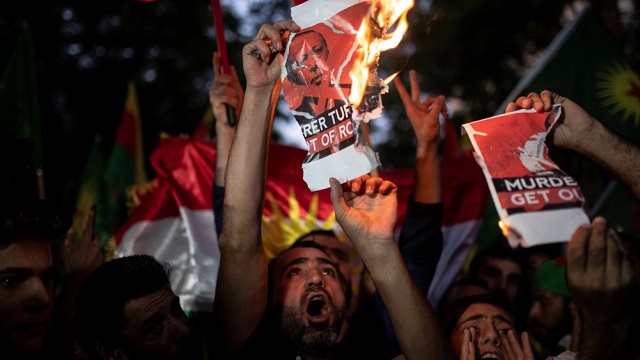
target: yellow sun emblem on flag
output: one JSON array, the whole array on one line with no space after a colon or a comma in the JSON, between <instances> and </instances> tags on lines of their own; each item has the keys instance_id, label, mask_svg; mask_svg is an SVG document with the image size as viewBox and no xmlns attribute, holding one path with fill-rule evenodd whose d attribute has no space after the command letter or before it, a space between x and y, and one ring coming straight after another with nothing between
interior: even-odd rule
<instances>
[{"instance_id":1,"label":"yellow sun emblem on flag","mask_svg":"<svg viewBox=\"0 0 640 360\"><path fill-rule=\"evenodd\" d=\"M602 99L604 107L610 107L613 114L622 113L623 122L629 119L634 119L635 128L640 126L640 77L628 66L620 64L615 64L607 68L599 77L603 80L598 82L597 86L599 89L598 97Z\"/></svg>"},{"instance_id":2,"label":"yellow sun emblem on flag","mask_svg":"<svg viewBox=\"0 0 640 360\"><path fill-rule=\"evenodd\" d=\"M289 188L289 217L285 216L274 198L272 193L267 191L266 196L269 202L273 217L262 216L262 241L269 258L272 258L290 246L298 238L302 235L316 229L335 230L336 225L335 214L333 211L326 219L318 219L318 194L314 194L310 202L306 217L302 218L301 206L295 195L293 187ZM340 241L346 242L348 238L340 231L335 231Z\"/></svg>"}]
</instances>

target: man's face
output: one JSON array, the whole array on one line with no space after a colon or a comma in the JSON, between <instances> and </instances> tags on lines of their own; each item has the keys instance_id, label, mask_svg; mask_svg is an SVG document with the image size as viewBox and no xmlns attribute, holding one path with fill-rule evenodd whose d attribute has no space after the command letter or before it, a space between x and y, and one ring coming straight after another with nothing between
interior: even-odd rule
<instances>
[{"instance_id":1,"label":"man's face","mask_svg":"<svg viewBox=\"0 0 640 360\"><path fill-rule=\"evenodd\" d=\"M307 84L311 84L317 86L321 85L323 80L323 73L330 71L326 63L328 56L328 50L324 41L320 34L313 32L296 35L290 46L288 60L291 64L293 69L296 73L296 78L306 81Z\"/></svg>"},{"instance_id":2,"label":"man's face","mask_svg":"<svg viewBox=\"0 0 640 360\"><path fill-rule=\"evenodd\" d=\"M126 323L123 332L124 344L121 350L131 359L192 359L195 355L194 340L191 331L189 320L180 305L179 299L168 285L149 295L130 301L125 305L124 312Z\"/></svg>"},{"instance_id":3,"label":"man's face","mask_svg":"<svg viewBox=\"0 0 640 360\"><path fill-rule=\"evenodd\" d=\"M318 354L334 344L337 339L344 321L346 312L346 302L344 289L338 271L328 255L322 251L314 248L293 248L282 255L274 269L275 274L274 303L282 309L281 330L283 336L291 341L304 351L311 354Z\"/></svg>"},{"instance_id":4,"label":"man's face","mask_svg":"<svg viewBox=\"0 0 640 360\"><path fill-rule=\"evenodd\" d=\"M535 253L535 252L528 255L525 262L525 275L526 279L531 280L536 270L546 262L552 258L544 253Z\"/></svg>"},{"instance_id":5,"label":"man's face","mask_svg":"<svg viewBox=\"0 0 640 360\"><path fill-rule=\"evenodd\" d=\"M551 338L548 340L554 342L558 340L568 332L572 324L571 317L571 312L568 305L568 301L563 297L535 287L532 290L532 302L529 310L528 319L529 330L532 335L542 341L546 338Z\"/></svg>"},{"instance_id":6,"label":"man's face","mask_svg":"<svg viewBox=\"0 0 640 360\"><path fill-rule=\"evenodd\" d=\"M475 347L476 359L481 359L485 356L502 360L507 359L503 344L508 338L507 330L511 330L515 331L513 318L505 311L492 305L484 303L473 304L467 308L458 321L450 336L453 354L455 359L460 359L461 351L464 339L464 330L474 328L476 332L473 341Z\"/></svg>"},{"instance_id":7,"label":"man's face","mask_svg":"<svg viewBox=\"0 0 640 360\"><path fill-rule=\"evenodd\" d=\"M484 281L489 289L492 293L501 295L506 297L512 305L515 301L519 290L521 274L521 270L520 265L513 261L508 259L503 259L491 257L487 257L483 264L478 268L478 272L474 277Z\"/></svg>"},{"instance_id":8,"label":"man's face","mask_svg":"<svg viewBox=\"0 0 640 360\"><path fill-rule=\"evenodd\" d=\"M345 282L350 284L351 276L351 270L349 253L344 243L342 243L337 237L321 234L315 234L304 237L299 241L313 241L326 248L326 253L337 267Z\"/></svg>"},{"instance_id":9,"label":"man's face","mask_svg":"<svg viewBox=\"0 0 640 360\"><path fill-rule=\"evenodd\" d=\"M54 289L54 270L50 244L48 240L40 238L23 238L12 242L6 248L0 248L0 346L15 354L26 354L41 351L44 344L45 334L50 324Z\"/></svg>"}]
</instances>

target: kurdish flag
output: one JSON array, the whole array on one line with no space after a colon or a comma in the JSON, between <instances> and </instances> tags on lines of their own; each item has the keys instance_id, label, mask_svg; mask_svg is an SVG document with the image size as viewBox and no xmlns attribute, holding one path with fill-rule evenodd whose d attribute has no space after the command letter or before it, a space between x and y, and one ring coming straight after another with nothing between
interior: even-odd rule
<instances>
[{"instance_id":1,"label":"kurdish flag","mask_svg":"<svg viewBox=\"0 0 640 360\"><path fill-rule=\"evenodd\" d=\"M640 145L640 78L624 59L607 30L592 10L590 6L586 6L571 23L567 24L552 42L537 63L512 91L497 110L496 115L503 113L507 103L531 92L538 92L547 89L570 99L581 106L591 115L619 134Z\"/></svg>"},{"instance_id":2,"label":"kurdish flag","mask_svg":"<svg viewBox=\"0 0 640 360\"><path fill-rule=\"evenodd\" d=\"M142 131L139 107L134 81L131 81L128 85L126 101L114 142L105 168L104 179L108 190L108 195L106 212L108 217L108 228L113 234L127 217L127 190L133 186L147 183L148 179L145 168L145 159L143 151Z\"/></svg>"},{"instance_id":3,"label":"kurdish flag","mask_svg":"<svg viewBox=\"0 0 640 360\"><path fill-rule=\"evenodd\" d=\"M174 265L173 285L175 293L179 295L186 311L210 311L213 301L220 255L218 249L214 214L212 210L212 187L215 165L215 141L169 137L161 139L151 156L151 162L157 176L152 191L139 194L139 204L116 234L117 256L136 254L150 254ZM287 247L300 235L316 228L333 229L342 240L347 240L336 221L328 189L311 193L303 179L300 164L307 151L279 144L271 144L269 151L266 193L263 210L262 240L267 252L273 256ZM444 214L443 227L446 263L458 254L466 254L474 239L488 201L488 194L481 170L476 165L470 152L442 164ZM391 180L399 186L399 227L402 223L413 181L413 170L380 171L380 177ZM442 288L454 278L463 262L459 261L439 268L436 282ZM358 261L354 259L354 285L359 283Z\"/></svg>"},{"instance_id":4,"label":"kurdish flag","mask_svg":"<svg viewBox=\"0 0 640 360\"><path fill-rule=\"evenodd\" d=\"M100 211L106 208L106 188L103 180L104 164L104 160L100 138L97 137L87 158L77 198L73 221L73 226L76 232L77 236L82 236L83 227L86 217L94 205L96 207L95 232L101 239L102 246L104 246L113 234L106 227L105 211Z\"/></svg>"}]
</instances>

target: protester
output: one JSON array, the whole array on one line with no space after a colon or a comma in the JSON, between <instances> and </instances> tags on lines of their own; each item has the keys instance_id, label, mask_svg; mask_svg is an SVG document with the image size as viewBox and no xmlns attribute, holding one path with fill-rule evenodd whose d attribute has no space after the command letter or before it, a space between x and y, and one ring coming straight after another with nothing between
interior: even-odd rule
<instances>
[{"instance_id":1,"label":"protester","mask_svg":"<svg viewBox=\"0 0 640 360\"><path fill-rule=\"evenodd\" d=\"M538 245L525 248L519 248L521 265L523 272L521 291L522 291L529 287L534 273L540 266L550 260L558 257L564 255L564 248L566 243L559 242L557 243L551 243Z\"/></svg>"},{"instance_id":2,"label":"protester","mask_svg":"<svg viewBox=\"0 0 640 360\"><path fill-rule=\"evenodd\" d=\"M470 278L462 277L455 281L450 285L439 303L437 310L438 317L443 323L445 314L449 313L451 307L454 303L462 298L473 295L486 295L491 294L491 292L484 281Z\"/></svg>"},{"instance_id":3,"label":"protester","mask_svg":"<svg viewBox=\"0 0 640 360\"><path fill-rule=\"evenodd\" d=\"M344 292L335 265L320 247L296 246L282 254L274 264L273 296L270 300L267 295L268 280L266 255L260 241L260 221L264 191L265 150L268 143L268 132L271 126L269 114L273 86L278 81L283 62L282 34L286 31L296 31L300 28L291 21L283 21L271 26L264 24L254 41L245 46L243 52L244 66L247 82L244 107L233 144L226 176L234 182L226 182L224 226L220 240L221 262L214 308L227 351L252 350L250 344L257 329L270 328L269 334L278 336L281 342L289 344L288 348L275 346L259 347L260 355L265 356L265 351L280 351L316 355L335 355L334 351L352 353L367 351L367 347L354 348L347 345L358 324L350 322L345 335L339 330L343 325ZM332 179L332 197L338 221L357 249L391 315L405 357L445 356L444 347L432 310L411 279L401 259L393 234L397 203L394 185L381 179L364 177L341 186ZM293 322L287 315L278 316L285 303L296 309ZM278 326L282 322L300 327L297 331L288 332ZM297 296L287 298L285 289L290 289L307 301L303 304ZM305 286L310 286L312 297L303 296ZM273 50L265 43L264 38L270 38ZM261 54L258 60L252 55L256 50Z\"/></svg>"},{"instance_id":4,"label":"protester","mask_svg":"<svg viewBox=\"0 0 640 360\"><path fill-rule=\"evenodd\" d=\"M86 219L85 233L76 241L75 233L71 227L71 216L63 212L49 201L41 198L32 154L36 144L31 139L23 138L5 145L0 150L0 272L1 276L0 297L0 359L53 357L66 358L73 356L75 332L77 328L74 305L78 287L87 274L102 262L99 242L92 239L94 214L90 213Z\"/></svg>"},{"instance_id":5,"label":"protester","mask_svg":"<svg viewBox=\"0 0 640 360\"><path fill-rule=\"evenodd\" d=\"M533 339L534 347L543 357L554 355L570 350L576 350L571 348L571 337L573 328L575 311L569 290L566 283L566 258L562 256L557 258L549 260L537 269L533 276L529 311L528 312L527 327Z\"/></svg>"},{"instance_id":6,"label":"protester","mask_svg":"<svg viewBox=\"0 0 640 360\"><path fill-rule=\"evenodd\" d=\"M492 293L505 297L511 306L516 309L518 297L520 290L522 270L518 253L513 249L509 248L502 238L495 241L488 247L475 254L468 269L467 277L483 281Z\"/></svg>"},{"instance_id":7,"label":"protester","mask_svg":"<svg viewBox=\"0 0 640 360\"><path fill-rule=\"evenodd\" d=\"M77 300L78 315L81 323L80 342L85 352L93 359L201 359L202 355L198 354L190 322L181 307L179 297L172 291L170 280L171 268L148 255L132 255L107 261L88 276L81 288Z\"/></svg>"},{"instance_id":8,"label":"protester","mask_svg":"<svg viewBox=\"0 0 640 360\"><path fill-rule=\"evenodd\" d=\"M410 71L411 95L407 92L400 78L396 78L395 83L404 103L407 114L416 135L416 163L412 194L408 201L408 206L398 243L403 257L413 277L417 282L425 295L431 283L442 248L441 220L442 216L442 202L440 180L440 166L438 149L440 131L439 114L447 115L443 96L426 98L420 101L421 96L416 71ZM352 268L352 260L349 255L349 246L343 242L331 230L314 230L300 236L296 241L314 240L325 247L332 260L336 264L345 280L350 313L363 304L373 316L379 318L379 323L372 325L381 329L380 337L375 343L380 345L382 350L391 357L398 355L400 351L388 316L380 298L366 271L362 273L355 293L356 299L351 299L353 290L352 277L356 270ZM228 126L224 120L223 105L229 99L235 99L228 104L237 104L242 91L236 89L239 85L238 79L227 76L218 77L214 69L215 78L210 93L210 100L216 116L217 148L216 163L216 176L213 201L218 235L221 231L224 189L224 180L220 180L220 174L224 174L227 159L223 154L227 154L235 129ZM220 109L220 116L216 113L215 109ZM297 35L296 39L304 38Z\"/></svg>"},{"instance_id":9,"label":"protester","mask_svg":"<svg viewBox=\"0 0 640 360\"><path fill-rule=\"evenodd\" d=\"M446 332L449 337L452 352L455 359L470 360L491 358L503 360L519 359L524 360L533 360L534 356L530 346L528 334L524 332L517 336L516 327L510 305L504 297L493 295L484 295L480 294L464 297L453 303L444 317Z\"/></svg>"},{"instance_id":10,"label":"protester","mask_svg":"<svg viewBox=\"0 0 640 360\"><path fill-rule=\"evenodd\" d=\"M49 204L39 201L19 204L2 201L1 207L0 238L0 304L0 358L6 359L38 357L45 353L46 336L52 324L52 319L56 273L52 250L52 242L61 238L71 224L56 213Z\"/></svg>"}]
</instances>

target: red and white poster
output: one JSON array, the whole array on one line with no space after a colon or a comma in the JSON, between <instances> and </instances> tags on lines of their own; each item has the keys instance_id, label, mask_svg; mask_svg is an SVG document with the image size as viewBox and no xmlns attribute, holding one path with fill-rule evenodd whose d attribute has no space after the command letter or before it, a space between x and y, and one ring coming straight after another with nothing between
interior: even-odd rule
<instances>
[{"instance_id":1,"label":"red and white poster","mask_svg":"<svg viewBox=\"0 0 640 360\"><path fill-rule=\"evenodd\" d=\"M308 152L302 164L304 179L311 191L321 190L329 187L329 178L334 177L343 182L368 173L380 165L376 154L371 148L367 147L360 131L361 120L353 120L353 108L348 100L351 89L352 80L349 75L359 46L355 38L362 21L369 16L371 1L344 0L338 1L308 1L292 8L292 18L303 29L290 36L285 53L285 65L282 72L282 77L284 97L299 125L308 147ZM379 110L376 114L380 116L382 104L378 100L382 89L378 88L365 100L373 98L371 110Z\"/></svg>"},{"instance_id":2,"label":"red and white poster","mask_svg":"<svg viewBox=\"0 0 640 360\"><path fill-rule=\"evenodd\" d=\"M562 106L556 105L549 113L538 113L533 110L521 110L469 123L463 125L463 131L468 134L475 151L476 159L485 174L495 205L503 224L503 231L508 231L508 238L512 247L520 245L524 247L548 243L568 241L579 224L588 223L589 219L583 209L584 197L577 182L558 167L549 157L545 139L562 112Z\"/></svg>"}]
</instances>

